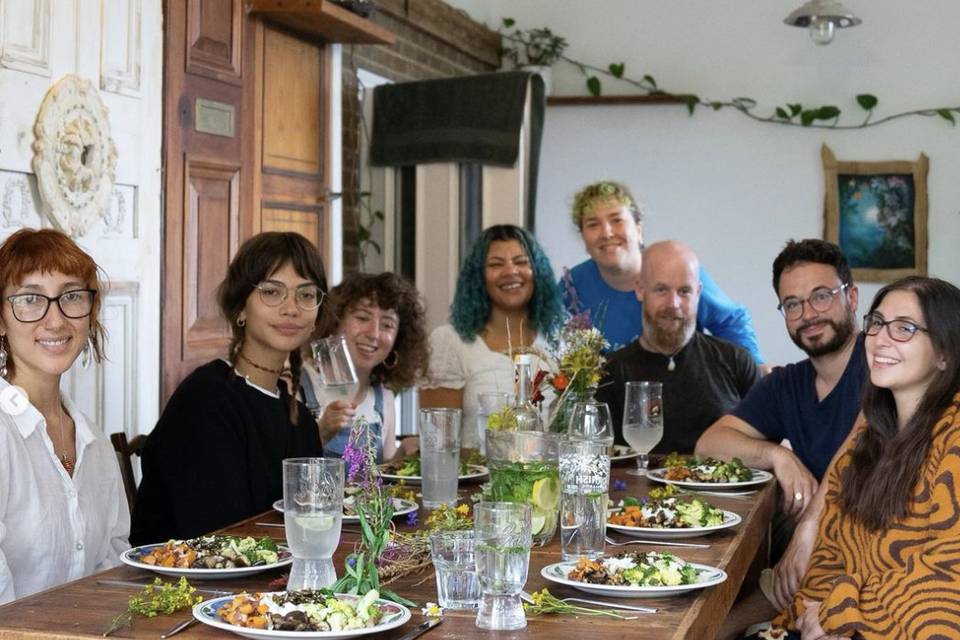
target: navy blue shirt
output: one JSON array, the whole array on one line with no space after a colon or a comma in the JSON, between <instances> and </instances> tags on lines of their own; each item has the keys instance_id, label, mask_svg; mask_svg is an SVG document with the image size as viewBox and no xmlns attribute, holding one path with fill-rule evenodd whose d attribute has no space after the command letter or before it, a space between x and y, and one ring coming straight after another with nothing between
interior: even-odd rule
<instances>
[{"instance_id":1,"label":"navy blue shirt","mask_svg":"<svg viewBox=\"0 0 960 640\"><path fill-rule=\"evenodd\" d=\"M863 335L860 335L841 378L835 387L822 401L818 401L815 383L816 371L809 359L776 369L757 383L732 413L759 431L769 440L778 442L785 438L789 440L795 454L813 475L820 481L836 451L848 435L860 411L864 386L868 376Z\"/></svg>"}]
</instances>

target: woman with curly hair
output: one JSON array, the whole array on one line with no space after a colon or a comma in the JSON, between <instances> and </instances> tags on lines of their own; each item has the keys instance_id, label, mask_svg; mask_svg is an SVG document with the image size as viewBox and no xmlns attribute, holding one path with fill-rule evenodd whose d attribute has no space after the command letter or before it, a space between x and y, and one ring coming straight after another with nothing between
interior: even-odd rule
<instances>
[{"instance_id":1,"label":"woman with curly hair","mask_svg":"<svg viewBox=\"0 0 960 640\"><path fill-rule=\"evenodd\" d=\"M322 336L340 334L344 335L358 378L358 385L351 400L334 400L325 405L317 418L326 455L342 456L349 437L349 427L358 415L366 418L378 440L378 461L393 458L397 453L394 393L413 385L426 371L429 355L425 324L425 313L415 286L395 273L370 274L354 273L331 291L330 320L318 333ZM308 406L319 407L323 390L316 370L307 362L300 380ZM416 451L416 440L404 440L404 454Z\"/></svg>"},{"instance_id":2,"label":"woman with curly hair","mask_svg":"<svg viewBox=\"0 0 960 640\"><path fill-rule=\"evenodd\" d=\"M218 358L195 369L176 389L147 441L142 457L143 475L133 513L131 539L135 545L196 537L270 509L274 501L283 496L282 459L321 456L322 448L317 427L306 407L279 382L288 359L294 376L300 375L300 351L321 321L326 280L320 253L304 236L290 232L265 232L248 239L235 255L218 290L218 304L233 333L228 358Z\"/></svg>"},{"instance_id":3,"label":"woman with curly hair","mask_svg":"<svg viewBox=\"0 0 960 640\"><path fill-rule=\"evenodd\" d=\"M479 449L483 437L476 425L479 393L493 391L512 391L514 378L512 354L525 349L540 355L564 321L565 313L554 273L544 252L531 234L514 225L497 225L486 229L472 246L462 264L450 315L450 323L434 330L430 338L431 349L430 378L420 393L421 406L463 408L462 447Z\"/></svg>"}]
</instances>

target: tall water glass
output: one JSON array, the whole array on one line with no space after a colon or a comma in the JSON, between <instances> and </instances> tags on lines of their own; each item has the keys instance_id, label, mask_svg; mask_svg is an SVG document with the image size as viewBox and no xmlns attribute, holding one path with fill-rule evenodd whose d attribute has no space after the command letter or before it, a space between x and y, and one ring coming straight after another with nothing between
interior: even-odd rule
<instances>
[{"instance_id":1,"label":"tall water glass","mask_svg":"<svg viewBox=\"0 0 960 640\"><path fill-rule=\"evenodd\" d=\"M505 392L483 392L478 395L478 409L474 435L468 438L465 433L461 443L466 448L479 448L481 455L486 455L485 436L489 416L500 411L507 406L512 406L514 399L513 394ZM470 428L466 424L465 429ZM473 445L474 439L477 444Z\"/></svg>"},{"instance_id":2,"label":"tall water glass","mask_svg":"<svg viewBox=\"0 0 960 640\"><path fill-rule=\"evenodd\" d=\"M662 386L661 382L641 381L626 382L622 432L624 438L639 455L637 459L637 469L626 471L631 475L646 476L648 464L648 454L662 439L664 430L662 398Z\"/></svg>"},{"instance_id":3,"label":"tall water glass","mask_svg":"<svg viewBox=\"0 0 960 640\"><path fill-rule=\"evenodd\" d=\"M321 383L321 388L319 392L322 396L319 400L323 406L335 400L345 400L351 398L355 392L357 381L357 376L347 344L345 336L338 334L314 341L310 344L315 366Z\"/></svg>"},{"instance_id":4,"label":"tall water glass","mask_svg":"<svg viewBox=\"0 0 960 640\"><path fill-rule=\"evenodd\" d=\"M591 401L581 401L574 405L567 431L569 439L574 440L600 441L606 443L608 447L613 445L614 438L611 414L608 406L605 402Z\"/></svg>"},{"instance_id":5,"label":"tall water glass","mask_svg":"<svg viewBox=\"0 0 960 640\"><path fill-rule=\"evenodd\" d=\"M479 603L480 592L476 569L475 547L476 541L473 530L461 530L459 531L438 531L430 535L431 557L436 572L438 600L439 606L445 609L475 609Z\"/></svg>"},{"instance_id":6,"label":"tall water glass","mask_svg":"<svg viewBox=\"0 0 960 640\"><path fill-rule=\"evenodd\" d=\"M474 513L474 530L476 538L476 563L481 592L481 597L475 625L481 629L498 630L514 630L526 627L526 621L520 595L527 579L532 542L530 505L522 503L484 502L476 505Z\"/></svg>"},{"instance_id":7,"label":"tall water glass","mask_svg":"<svg viewBox=\"0 0 960 640\"><path fill-rule=\"evenodd\" d=\"M462 413L460 409L440 408L420 409L419 418L420 447L423 505L428 508L436 508L442 505L455 506L457 499L459 464L461 419Z\"/></svg>"},{"instance_id":8,"label":"tall water glass","mask_svg":"<svg viewBox=\"0 0 960 640\"><path fill-rule=\"evenodd\" d=\"M603 555L605 547L606 520L610 477L610 459L607 442L596 440L568 440L560 444L559 466L561 489L560 524L561 542L561 552L563 560L575 560L582 557L594 559Z\"/></svg>"},{"instance_id":9,"label":"tall water glass","mask_svg":"<svg viewBox=\"0 0 960 640\"><path fill-rule=\"evenodd\" d=\"M337 580L332 558L340 539L344 483L344 463L342 459L328 458L293 458L283 460L284 502L284 520L287 543L294 557L288 584L289 590L326 588Z\"/></svg>"}]
</instances>

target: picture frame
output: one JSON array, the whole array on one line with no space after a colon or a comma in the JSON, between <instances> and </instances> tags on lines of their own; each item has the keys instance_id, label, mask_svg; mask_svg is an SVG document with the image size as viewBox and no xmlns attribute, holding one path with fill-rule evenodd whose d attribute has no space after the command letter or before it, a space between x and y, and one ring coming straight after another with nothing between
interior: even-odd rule
<instances>
[{"instance_id":1,"label":"picture frame","mask_svg":"<svg viewBox=\"0 0 960 640\"><path fill-rule=\"evenodd\" d=\"M916 161L896 161L862 162L839 161L825 143L821 149L825 183L824 238L838 245L848 259L855 282L891 282L909 275L927 275L927 255L928 245L927 222L928 211L927 192L928 157L922 152Z\"/></svg>"}]
</instances>

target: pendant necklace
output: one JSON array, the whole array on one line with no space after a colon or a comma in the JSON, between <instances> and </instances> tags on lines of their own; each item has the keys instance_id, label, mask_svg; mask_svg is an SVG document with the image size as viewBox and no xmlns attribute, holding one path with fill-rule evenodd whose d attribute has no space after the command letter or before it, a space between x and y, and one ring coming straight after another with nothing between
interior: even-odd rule
<instances>
[{"instance_id":1,"label":"pendant necklace","mask_svg":"<svg viewBox=\"0 0 960 640\"><path fill-rule=\"evenodd\" d=\"M66 451L67 447L67 444L64 432L64 420L62 403L58 397L59 421L59 431L61 439L61 445ZM75 466L75 461L70 458L66 452L57 457L69 476L72 476Z\"/></svg>"},{"instance_id":2,"label":"pendant necklace","mask_svg":"<svg viewBox=\"0 0 960 640\"><path fill-rule=\"evenodd\" d=\"M640 339L642 347L648 351L662 355L668 358L667 371L673 372L676 369L675 356L682 350L685 345L681 345L677 350L670 354L666 354L656 350L641 336Z\"/></svg>"}]
</instances>

